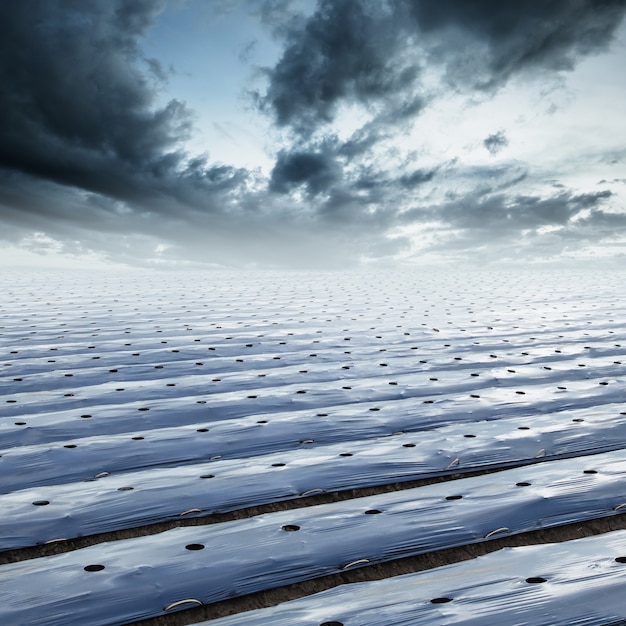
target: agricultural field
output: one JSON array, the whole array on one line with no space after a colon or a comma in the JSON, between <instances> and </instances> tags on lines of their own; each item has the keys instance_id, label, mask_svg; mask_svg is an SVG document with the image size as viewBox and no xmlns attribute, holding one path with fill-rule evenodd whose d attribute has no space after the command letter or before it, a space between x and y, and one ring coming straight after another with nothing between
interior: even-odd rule
<instances>
[{"instance_id":1,"label":"agricultural field","mask_svg":"<svg viewBox=\"0 0 626 626\"><path fill-rule=\"evenodd\" d=\"M0 278L0 625L205 624L211 625L360 626L411 624L560 624L601 625L626 623L626 298L626 272L573 271L441 271L410 269L366 272L243 271L91 273L6 271Z\"/></svg>"}]
</instances>

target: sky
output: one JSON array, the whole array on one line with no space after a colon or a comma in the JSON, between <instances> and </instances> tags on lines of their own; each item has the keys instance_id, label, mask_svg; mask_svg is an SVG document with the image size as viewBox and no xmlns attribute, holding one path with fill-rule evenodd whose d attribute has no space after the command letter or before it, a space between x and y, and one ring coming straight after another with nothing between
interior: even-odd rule
<instances>
[{"instance_id":1,"label":"sky","mask_svg":"<svg viewBox=\"0 0 626 626\"><path fill-rule=\"evenodd\" d=\"M418 266L484 267L513 266L626 266L626 21L626 0L131 0L22 0L0 3L0 267L319 268Z\"/></svg>"}]
</instances>

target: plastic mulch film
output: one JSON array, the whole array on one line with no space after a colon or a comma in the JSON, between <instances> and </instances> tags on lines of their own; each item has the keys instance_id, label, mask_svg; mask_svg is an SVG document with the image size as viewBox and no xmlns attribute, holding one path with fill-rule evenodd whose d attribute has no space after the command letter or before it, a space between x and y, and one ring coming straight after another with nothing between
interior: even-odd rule
<instances>
[{"instance_id":1,"label":"plastic mulch film","mask_svg":"<svg viewBox=\"0 0 626 626\"><path fill-rule=\"evenodd\" d=\"M322 462L312 466L310 456L303 451L286 463L283 456L258 457L245 462L226 462L149 471L119 476L104 476L93 481L27 489L2 496L0 500L4 514L0 520L0 549L23 547L61 538L69 538L127 528L185 516L206 515L320 492L319 484L331 489L339 485L376 483L378 474L389 477L402 466L391 449L376 460L365 451L362 458L340 448ZM501 526L523 530L531 529L540 523L560 523L609 514L613 508L626 501L626 455L621 451L548 462L452 482L402 491L390 497L399 501L404 499L424 501L419 510L410 510L410 515L428 528L438 510L444 518L454 519L453 511L459 513L458 524L472 528L474 506L490 527L478 530L478 536ZM442 490L451 490L465 497L461 503L447 501L441 497ZM528 514L511 516L509 509L516 511L521 506ZM349 511L352 505L348 502L336 506ZM390 495L378 496L384 504ZM487 512L494 507L491 517Z\"/></svg>"},{"instance_id":2,"label":"plastic mulch film","mask_svg":"<svg viewBox=\"0 0 626 626\"><path fill-rule=\"evenodd\" d=\"M54 624L70 615L76 624L118 623L160 613L168 605L190 597L201 603L208 603L366 565L445 548L470 544L509 534L620 513L626 509L626 459L614 452L585 459L571 459L392 493L264 515L217 524L174 529L154 535L100 544L65 554L0 566L0 623L9 624L20 614L23 624ZM33 524L21 519L14 526L14 543L26 543L29 529L69 530L81 514L59 516L56 526L51 518L36 520L40 512L54 511L55 504L31 502ZM107 506L112 519L118 512L114 506ZM16 519L15 511L7 511L7 518ZM116 492L121 499L133 493Z\"/></svg>"},{"instance_id":3,"label":"plastic mulch film","mask_svg":"<svg viewBox=\"0 0 626 626\"><path fill-rule=\"evenodd\" d=\"M614 626L626 624L626 531L617 531L603 535L563 543L509 548L471 560L423 572L376 581L350 584L276 606L202 623L203 626L354 626L416 626L425 625L500 626L504 624L549 624L553 626Z\"/></svg>"},{"instance_id":4,"label":"plastic mulch film","mask_svg":"<svg viewBox=\"0 0 626 626\"><path fill-rule=\"evenodd\" d=\"M256 466L254 458L263 456L262 464L276 456L271 462L299 463L306 457L312 483L292 496L312 488L343 489L442 474L451 469L458 473L484 468L528 463L563 456L607 451L626 447L626 412L623 404L610 404L584 409L573 409L533 416L519 416L488 421L468 422L427 430L416 430L416 419L390 405L362 410L361 416L345 417L335 414L265 415L263 420L251 419L229 420L215 424L201 423L189 426L151 430L141 429L130 433L64 440L59 442L20 446L0 451L0 494L27 488L89 480L100 474L126 474L129 481L142 482L151 475L136 471L151 468L168 468L174 481L181 466L197 464L200 471L204 471L203 463L218 461L223 470ZM336 456L347 451L355 456L350 474L337 464ZM332 483L315 481L316 474L326 474L323 466L330 463L335 466Z\"/></svg>"}]
</instances>

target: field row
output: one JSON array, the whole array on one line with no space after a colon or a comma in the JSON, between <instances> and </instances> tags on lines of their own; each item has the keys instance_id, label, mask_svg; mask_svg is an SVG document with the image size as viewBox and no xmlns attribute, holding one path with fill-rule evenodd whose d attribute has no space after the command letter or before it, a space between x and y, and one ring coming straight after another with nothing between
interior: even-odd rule
<instances>
[{"instance_id":1,"label":"field row","mask_svg":"<svg viewBox=\"0 0 626 626\"><path fill-rule=\"evenodd\" d=\"M622 279L598 274L423 276L409 272L402 275L280 274L60 276L1 277L0 336L0 548L11 562L0 565L0 622L4 624L120 624L269 590L447 549L475 546L548 528L618 518L626 509L626 306L616 298ZM271 609L218 620L214 624L291 624L335 626L437 623L496 624L505 609L534 624L543 607L555 607L550 624L608 624L624 617L615 603L590 600L620 590L623 554L615 554L622 532L592 539L514 551L508 560L496 554L453 567L328 592ZM233 513L227 522L213 514Z\"/></svg>"}]
</instances>

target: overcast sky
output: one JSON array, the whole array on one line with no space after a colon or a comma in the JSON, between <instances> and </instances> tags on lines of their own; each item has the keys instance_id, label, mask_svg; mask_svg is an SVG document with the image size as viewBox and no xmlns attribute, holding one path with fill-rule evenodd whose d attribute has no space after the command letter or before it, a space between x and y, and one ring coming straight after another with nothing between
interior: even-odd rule
<instances>
[{"instance_id":1,"label":"overcast sky","mask_svg":"<svg viewBox=\"0 0 626 626\"><path fill-rule=\"evenodd\" d=\"M545 264L626 264L626 24L626 0L221 0L21 0L0 3L0 264L90 265L120 262L139 266L342 267L399 263L452 265Z\"/></svg>"}]
</instances>

